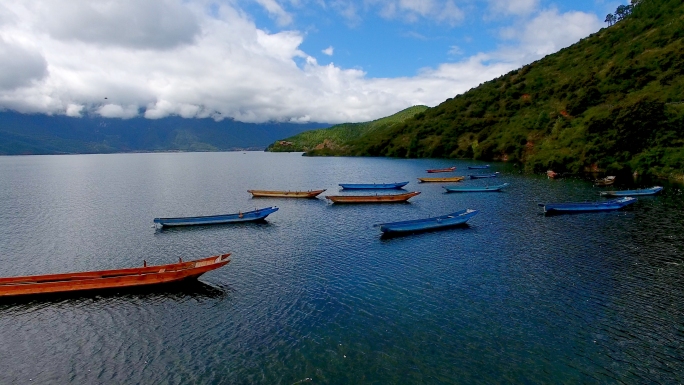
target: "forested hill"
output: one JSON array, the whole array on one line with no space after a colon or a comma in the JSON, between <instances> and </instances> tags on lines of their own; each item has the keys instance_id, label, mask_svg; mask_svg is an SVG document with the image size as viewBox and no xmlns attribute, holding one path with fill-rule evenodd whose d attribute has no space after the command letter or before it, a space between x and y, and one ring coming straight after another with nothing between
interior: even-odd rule
<instances>
[{"instance_id":1,"label":"forested hill","mask_svg":"<svg viewBox=\"0 0 684 385\"><path fill-rule=\"evenodd\" d=\"M549 168L562 172L579 172L585 170L650 173L661 176L684 176L684 3L680 0L641 0L628 7L622 6L617 18L613 14L606 18L611 25L569 47L484 84L394 126L371 132L347 143L337 154L403 157L443 157L523 162L527 171L544 171Z\"/></svg>"},{"instance_id":2,"label":"forested hill","mask_svg":"<svg viewBox=\"0 0 684 385\"><path fill-rule=\"evenodd\" d=\"M211 119L186 119L179 117L169 117L155 120L142 118L125 119L92 117L77 118L64 116L32 115L0 111L0 155L98 153L166 151L221 151L243 149L257 149L262 150L270 143L279 138L326 125L313 123L309 124L278 123L258 124L243 123L227 119L218 122Z\"/></svg>"},{"instance_id":3,"label":"forested hill","mask_svg":"<svg viewBox=\"0 0 684 385\"><path fill-rule=\"evenodd\" d=\"M302 151L309 155L315 156L326 155L333 155L351 150L351 148L346 144L352 142L365 135L367 135L379 130L388 129L403 122L428 108L427 106L413 106L387 117L368 122L360 123L347 123L335 125L329 128L309 131L304 132L284 140L278 141L269 146L267 150L275 152L297 152Z\"/></svg>"}]
</instances>

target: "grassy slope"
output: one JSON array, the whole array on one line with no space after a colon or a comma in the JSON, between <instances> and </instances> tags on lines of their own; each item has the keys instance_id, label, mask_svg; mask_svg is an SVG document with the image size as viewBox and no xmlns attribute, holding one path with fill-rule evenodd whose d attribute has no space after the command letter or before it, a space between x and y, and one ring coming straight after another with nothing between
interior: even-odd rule
<instances>
[{"instance_id":1,"label":"grassy slope","mask_svg":"<svg viewBox=\"0 0 684 385\"><path fill-rule=\"evenodd\" d=\"M405 157L443 157L517 161L523 163L528 171L543 171L548 168L569 172L597 169L613 172L638 172L659 175L684 175L684 26L684 3L680 0L643 0L629 17L582 40L574 45L491 81L416 115L403 123L382 127L340 144L331 154Z\"/></svg>"},{"instance_id":2,"label":"grassy slope","mask_svg":"<svg viewBox=\"0 0 684 385\"><path fill-rule=\"evenodd\" d=\"M429 107L423 106L413 106L388 117L382 118L374 121L361 123L348 123L336 125L330 128L307 131L284 140L292 144L282 145L279 141L269 146L268 151L281 152L307 152L307 155L332 155L350 150L346 147L346 144L363 136L374 132L392 127L407 120L416 114L424 111Z\"/></svg>"}]
</instances>

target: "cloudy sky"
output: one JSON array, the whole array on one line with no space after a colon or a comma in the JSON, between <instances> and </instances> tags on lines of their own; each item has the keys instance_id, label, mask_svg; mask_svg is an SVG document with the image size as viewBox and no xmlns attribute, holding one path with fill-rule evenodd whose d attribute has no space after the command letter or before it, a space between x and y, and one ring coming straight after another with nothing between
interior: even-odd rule
<instances>
[{"instance_id":1,"label":"cloudy sky","mask_svg":"<svg viewBox=\"0 0 684 385\"><path fill-rule=\"evenodd\" d=\"M96 115L121 118L144 117L154 119L168 116L230 118L246 122L359 122L380 118L416 104L432 106L482 83L571 44L605 26L605 15L627 0L593 0L553 1L541 0L91 0L0 0L0 110L75 116Z\"/></svg>"}]
</instances>

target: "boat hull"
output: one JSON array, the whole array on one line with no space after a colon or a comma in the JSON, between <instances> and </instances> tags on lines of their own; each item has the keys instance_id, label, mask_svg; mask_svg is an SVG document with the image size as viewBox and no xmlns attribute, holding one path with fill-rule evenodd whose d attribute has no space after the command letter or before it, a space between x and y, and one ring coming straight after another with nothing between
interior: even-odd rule
<instances>
[{"instance_id":1,"label":"boat hull","mask_svg":"<svg viewBox=\"0 0 684 385\"><path fill-rule=\"evenodd\" d=\"M618 197L645 196L658 194L664 188L660 186L656 186L651 188L645 189L633 190L611 191L604 191L600 193L601 196L614 197Z\"/></svg>"},{"instance_id":2,"label":"boat hull","mask_svg":"<svg viewBox=\"0 0 684 385\"><path fill-rule=\"evenodd\" d=\"M454 172L456 169L455 165L454 167L439 169L429 169L425 171L428 173L439 173Z\"/></svg>"},{"instance_id":3,"label":"boat hull","mask_svg":"<svg viewBox=\"0 0 684 385\"><path fill-rule=\"evenodd\" d=\"M598 202L559 203L539 204L539 206L543 207L546 214L563 213L569 213L592 212L618 210L636 202L636 198L625 197L608 201Z\"/></svg>"},{"instance_id":4,"label":"boat hull","mask_svg":"<svg viewBox=\"0 0 684 385\"><path fill-rule=\"evenodd\" d=\"M248 190L248 192L252 194L253 197L264 197L287 198L314 198L326 190L324 188L323 190L301 191L281 191L259 190Z\"/></svg>"},{"instance_id":5,"label":"boat hull","mask_svg":"<svg viewBox=\"0 0 684 385\"><path fill-rule=\"evenodd\" d=\"M436 177L418 178L418 180L422 183L432 183L443 182L441 183L448 182L459 182L464 180L465 178L460 176L458 177Z\"/></svg>"},{"instance_id":6,"label":"boat hull","mask_svg":"<svg viewBox=\"0 0 684 385\"><path fill-rule=\"evenodd\" d=\"M437 217L422 219L406 221L388 223L373 225L376 227L380 227L380 230L385 234L398 234L413 233L432 230L449 228L459 226L464 224L471 218L478 214L477 210L468 209Z\"/></svg>"},{"instance_id":7,"label":"boat hull","mask_svg":"<svg viewBox=\"0 0 684 385\"><path fill-rule=\"evenodd\" d=\"M477 179L492 178L497 177L499 173L497 171L496 173L490 174L473 174L469 175L470 179Z\"/></svg>"},{"instance_id":8,"label":"boat hull","mask_svg":"<svg viewBox=\"0 0 684 385\"><path fill-rule=\"evenodd\" d=\"M410 182L406 181L407 182L391 183L365 184L340 184L338 185L344 189L400 189L407 185Z\"/></svg>"},{"instance_id":9,"label":"boat hull","mask_svg":"<svg viewBox=\"0 0 684 385\"><path fill-rule=\"evenodd\" d=\"M251 222L263 220L269 215L277 211L278 207L271 207L242 213L207 216L189 217L163 218L155 218L154 223L164 227L185 226L210 225L233 223Z\"/></svg>"},{"instance_id":10,"label":"boat hull","mask_svg":"<svg viewBox=\"0 0 684 385\"><path fill-rule=\"evenodd\" d=\"M230 262L230 253L187 262L138 268L72 273L17 277L0 278L0 297L5 297L86 291L136 287L173 283L196 278L207 272L226 265Z\"/></svg>"},{"instance_id":11,"label":"boat hull","mask_svg":"<svg viewBox=\"0 0 684 385\"><path fill-rule=\"evenodd\" d=\"M595 180L594 182L594 186L608 186L614 184L616 176L609 176L604 178Z\"/></svg>"},{"instance_id":12,"label":"boat hull","mask_svg":"<svg viewBox=\"0 0 684 385\"><path fill-rule=\"evenodd\" d=\"M409 192L411 193L386 195L347 195L327 196L325 197L335 203L344 203L348 204L361 203L389 203L404 202L413 197L420 194L420 192Z\"/></svg>"},{"instance_id":13,"label":"boat hull","mask_svg":"<svg viewBox=\"0 0 684 385\"><path fill-rule=\"evenodd\" d=\"M497 186L475 187L468 187L446 186L442 187L448 192L497 192L501 190L509 185L509 183L505 183Z\"/></svg>"},{"instance_id":14,"label":"boat hull","mask_svg":"<svg viewBox=\"0 0 684 385\"><path fill-rule=\"evenodd\" d=\"M485 165L483 166L469 166L466 168L471 169L486 169L490 168L490 165Z\"/></svg>"}]
</instances>

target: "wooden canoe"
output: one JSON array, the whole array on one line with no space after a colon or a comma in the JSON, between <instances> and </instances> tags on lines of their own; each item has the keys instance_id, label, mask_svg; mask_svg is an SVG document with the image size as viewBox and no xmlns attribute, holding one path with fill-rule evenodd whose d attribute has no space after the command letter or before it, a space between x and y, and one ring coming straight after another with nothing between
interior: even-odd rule
<instances>
[{"instance_id":1,"label":"wooden canoe","mask_svg":"<svg viewBox=\"0 0 684 385\"><path fill-rule=\"evenodd\" d=\"M465 179L464 177L460 176L456 177L434 177L418 178L419 181L423 183L436 182L459 182Z\"/></svg>"},{"instance_id":2,"label":"wooden canoe","mask_svg":"<svg viewBox=\"0 0 684 385\"><path fill-rule=\"evenodd\" d=\"M248 192L252 194L253 197L267 197L290 198L314 198L326 190L324 189L322 190L300 191L282 191L260 190L248 190Z\"/></svg>"},{"instance_id":3,"label":"wooden canoe","mask_svg":"<svg viewBox=\"0 0 684 385\"><path fill-rule=\"evenodd\" d=\"M407 185L410 182L406 181L407 182L385 183L373 183L367 184L353 183L349 183L339 184L340 187L344 189L400 189Z\"/></svg>"},{"instance_id":4,"label":"wooden canoe","mask_svg":"<svg viewBox=\"0 0 684 385\"><path fill-rule=\"evenodd\" d=\"M618 197L635 196L641 196L654 195L658 193L663 190L663 186L654 186L654 187L643 189L630 190L610 191L604 191L600 192L600 196Z\"/></svg>"},{"instance_id":5,"label":"wooden canoe","mask_svg":"<svg viewBox=\"0 0 684 385\"><path fill-rule=\"evenodd\" d=\"M452 172L456 170L456 168L454 165L453 167L438 169L429 169L425 171L428 173L437 173Z\"/></svg>"},{"instance_id":6,"label":"wooden canoe","mask_svg":"<svg viewBox=\"0 0 684 385\"><path fill-rule=\"evenodd\" d=\"M212 225L218 224L235 223L262 221L269 215L277 211L279 208L274 206L266 208L231 214L224 214L207 216L189 217L159 218L154 218L154 223L164 227L179 226Z\"/></svg>"},{"instance_id":7,"label":"wooden canoe","mask_svg":"<svg viewBox=\"0 0 684 385\"><path fill-rule=\"evenodd\" d=\"M335 203L382 203L405 202L412 197L420 194L420 192L408 192L410 193L385 195L347 195L327 196L325 197Z\"/></svg>"},{"instance_id":8,"label":"wooden canoe","mask_svg":"<svg viewBox=\"0 0 684 385\"><path fill-rule=\"evenodd\" d=\"M604 178L598 179L594 181L594 185L597 186L608 186L613 184L615 180L616 177L614 176L607 176Z\"/></svg>"},{"instance_id":9,"label":"wooden canoe","mask_svg":"<svg viewBox=\"0 0 684 385\"><path fill-rule=\"evenodd\" d=\"M446 192L497 192L509 185L509 183L505 183L500 185L495 186L473 187L447 186L443 186L444 189L446 189Z\"/></svg>"},{"instance_id":10,"label":"wooden canoe","mask_svg":"<svg viewBox=\"0 0 684 385\"><path fill-rule=\"evenodd\" d=\"M544 213L548 214L559 213L570 213L589 212L606 211L617 210L634 203L638 200L632 197L624 197L606 201L588 202L556 203L539 203L538 205L544 208Z\"/></svg>"},{"instance_id":11,"label":"wooden canoe","mask_svg":"<svg viewBox=\"0 0 684 385\"><path fill-rule=\"evenodd\" d=\"M499 172L494 172L496 173L486 174L471 174L469 175L470 179L478 179L489 178L493 178L498 176Z\"/></svg>"},{"instance_id":12,"label":"wooden canoe","mask_svg":"<svg viewBox=\"0 0 684 385\"><path fill-rule=\"evenodd\" d=\"M486 169L490 168L490 165L486 164L488 165L474 166L469 166L466 168L471 169Z\"/></svg>"},{"instance_id":13,"label":"wooden canoe","mask_svg":"<svg viewBox=\"0 0 684 385\"><path fill-rule=\"evenodd\" d=\"M453 227L465 224L468 220L477 214L478 210L467 209L436 217L414 220L377 224L373 227L380 227L380 229L383 233L388 234L412 233L430 230Z\"/></svg>"},{"instance_id":14,"label":"wooden canoe","mask_svg":"<svg viewBox=\"0 0 684 385\"><path fill-rule=\"evenodd\" d=\"M110 270L43 275L0 278L0 297L43 294L133 287L172 283L189 279L194 279L207 272L223 266L230 262L229 253L186 262L179 261L178 263L145 267Z\"/></svg>"}]
</instances>

